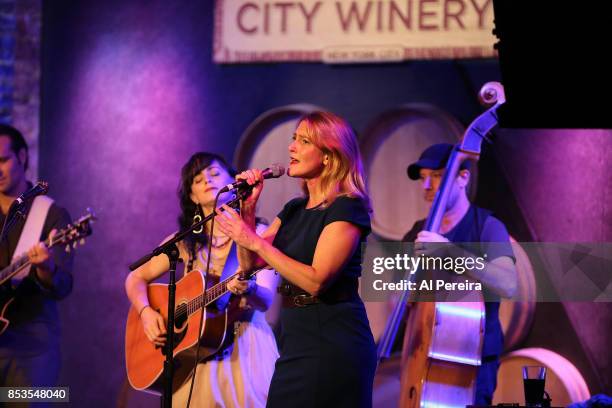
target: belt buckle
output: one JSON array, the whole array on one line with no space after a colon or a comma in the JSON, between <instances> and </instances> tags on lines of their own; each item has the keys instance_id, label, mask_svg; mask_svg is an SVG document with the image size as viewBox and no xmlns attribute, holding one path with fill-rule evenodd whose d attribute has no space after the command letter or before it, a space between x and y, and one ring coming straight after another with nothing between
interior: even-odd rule
<instances>
[{"instance_id":1,"label":"belt buckle","mask_svg":"<svg viewBox=\"0 0 612 408\"><path fill-rule=\"evenodd\" d=\"M312 297L309 295L303 294L299 294L301 295L297 295L293 298L293 302L295 306L300 307L304 307L310 304L310 303L306 301Z\"/></svg>"}]
</instances>

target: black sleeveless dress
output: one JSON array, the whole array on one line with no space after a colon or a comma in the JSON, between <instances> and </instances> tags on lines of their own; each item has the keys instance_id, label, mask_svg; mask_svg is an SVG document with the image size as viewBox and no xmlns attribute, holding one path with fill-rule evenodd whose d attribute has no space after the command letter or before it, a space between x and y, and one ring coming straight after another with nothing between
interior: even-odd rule
<instances>
[{"instance_id":1,"label":"black sleeveless dress","mask_svg":"<svg viewBox=\"0 0 612 408\"><path fill-rule=\"evenodd\" d=\"M357 279L361 273L361 244L336 279L320 296L321 302L302 307L282 307L280 318L281 322L280 357L276 363L268 397L267 407L371 407L373 381L376 365L375 345L363 304L357 292ZM297 261L311 265L319 236L326 225L336 221L350 222L360 228L362 243L370 231L370 218L367 210L360 199L341 196L326 208L305 209L307 199L299 198L288 202L278 216L282 223L273 244L284 253Z\"/></svg>"}]
</instances>

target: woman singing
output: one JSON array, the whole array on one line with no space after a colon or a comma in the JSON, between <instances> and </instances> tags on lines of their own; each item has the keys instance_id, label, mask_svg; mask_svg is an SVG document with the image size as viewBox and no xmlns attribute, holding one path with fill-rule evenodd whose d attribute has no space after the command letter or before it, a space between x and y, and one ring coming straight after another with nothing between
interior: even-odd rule
<instances>
[{"instance_id":1,"label":"woman singing","mask_svg":"<svg viewBox=\"0 0 612 408\"><path fill-rule=\"evenodd\" d=\"M255 205L263 187L261 170L249 170L237 176L254 186L252 195L242 203L241 216L225 205L216 220L222 231L238 244L241 267L246 270L270 264L282 277L283 307L281 313L280 357L276 363L268 398L268 407L371 407L373 378L375 369L375 347L363 303L358 295L358 278L361 272L361 245L370 231L369 200L365 186L362 165L355 134L343 119L328 112L316 112L301 118L289 148L289 176L302 179L304 196L289 201L261 237L255 233Z\"/></svg>"},{"instance_id":2,"label":"woman singing","mask_svg":"<svg viewBox=\"0 0 612 408\"><path fill-rule=\"evenodd\" d=\"M228 283L228 290L241 298L239 302L229 302L230 307L242 309L228 314L240 316L234 326L235 339L231 347L199 364L197 368L191 407L264 407L275 361L278 356L274 335L265 319L265 312L272 302L277 282L277 278L271 270L258 272L256 280L242 281L235 279ZM189 228L195 221L212 213L215 197L220 189L233 181L235 173L222 157L214 154L201 152L193 155L183 167L179 189L181 212L178 223L181 229ZM147 284L168 271L170 263L166 255L159 255L130 274L126 281L126 289L129 299L139 313L146 334L150 341L158 345L164 345L166 338L166 324L162 316L150 307L147 295ZM208 222L204 233L193 233L178 245L181 259L186 260L185 274L197 268L204 273L208 259L207 246L207 236L210 226ZM218 281L230 254L233 240L215 226L212 236L211 263L208 279ZM173 393L173 405L185 406L189 393L190 381L186 381ZM219 204L229 201L232 194L227 193L220 196ZM258 229L263 229L263 225L257 225Z\"/></svg>"}]
</instances>

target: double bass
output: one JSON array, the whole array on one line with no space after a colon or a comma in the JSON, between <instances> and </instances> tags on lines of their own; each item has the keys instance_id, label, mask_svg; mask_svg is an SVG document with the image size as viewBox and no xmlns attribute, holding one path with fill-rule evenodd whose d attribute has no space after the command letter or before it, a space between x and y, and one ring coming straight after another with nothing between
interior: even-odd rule
<instances>
[{"instance_id":1,"label":"double bass","mask_svg":"<svg viewBox=\"0 0 612 408\"><path fill-rule=\"evenodd\" d=\"M481 353L484 333L485 309L482 299L453 302L412 302L411 293L407 290L402 293L390 317L378 345L377 355L379 363L389 357L400 325L410 302L412 304L406 324L406 334L402 356L402 369L400 408L429 406L462 407L473 404L477 372L481 362ZM444 174L425 223L424 230L438 233L445 212L450 191L462 163L466 160L477 161L480 155L482 142L489 131L497 125L497 110L505 101L503 86L496 82L489 82L482 87L479 93L480 102L491 107L473 121L464 133L461 140L454 148L448 160ZM411 274L411 280L416 281L420 273Z\"/></svg>"}]
</instances>

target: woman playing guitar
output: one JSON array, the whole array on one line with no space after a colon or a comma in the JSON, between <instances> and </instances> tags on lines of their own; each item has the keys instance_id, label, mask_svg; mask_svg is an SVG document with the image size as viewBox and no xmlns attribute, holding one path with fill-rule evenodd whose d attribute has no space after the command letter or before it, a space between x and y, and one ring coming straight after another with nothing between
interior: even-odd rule
<instances>
[{"instance_id":1,"label":"woman playing guitar","mask_svg":"<svg viewBox=\"0 0 612 408\"><path fill-rule=\"evenodd\" d=\"M222 296L212 308L223 315L222 331L213 330L213 335L219 334L222 345L198 364L192 398L192 406L203 407L226 406L245 407L262 407L266 404L268 388L278 354L274 336L265 318L265 312L272 302L277 278L271 270L264 270L258 273L256 280L240 280L234 276L226 285L232 297ZM184 229L212 213L216 195L220 189L233 182L235 173L223 158L214 154L201 152L193 155L183 168L178 192L182 211L179 220L180 228ZM144 333L152 344L160 348L156 352L162 361L162 347L166 340L165 320L162 315L163 308L156 309L149 301L147 285L168 271L170 265L167 256L159 255L130 274L126 280L126 291L134 309L138 312ZM206 279L206 288L235 273L238 267L235 246L232 240L215 227L212 236L209 273ZM181 259L187 261L184 280L192 279L205 270L209 255L206 250L208 231L196 231L178 245ZM185 379L175 374L175 389L173 395L173 405L185 407L190 391L190 376ZM177 317L182 300L189 296L181 294L181 282L177 282ZM220 194L218 205L223 204L232 198L230 193ZM138 373L129 373L131 368L128 360L128 375L132 384ZM198 319L193 322L187 322L191 330L196 330ZM215 315L209 306L206 317ZM182 366L194 360L192 355ZM208 336L208 330L203 329L204 337ZM183 339L174 342L180 347Z\"/></svg>"}]
</instances>

